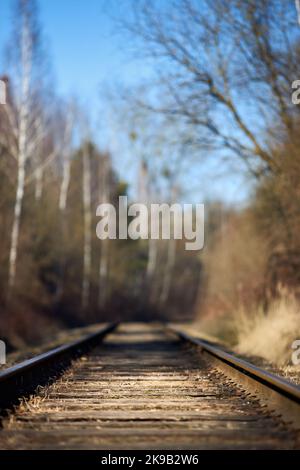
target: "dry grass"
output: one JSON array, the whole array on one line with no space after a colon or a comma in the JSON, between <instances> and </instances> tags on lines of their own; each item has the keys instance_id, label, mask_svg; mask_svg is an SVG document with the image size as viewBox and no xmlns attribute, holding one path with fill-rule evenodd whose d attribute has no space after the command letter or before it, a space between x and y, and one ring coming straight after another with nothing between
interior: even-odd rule
<instances>
[{"instance_id":1,"label":"dry grass","mask_svg":"<svg viewBox=\"0 0 300 470\"><path fill-rule=\"evenodd\" d=\"M294 340L300 338L300 306L296 299L291 295L285 293L275 300L270 304L267 313L261 307L249 312L242 309L236 313L233 320L237 338L237 350L242 354L259 356L278 366L285 366L290 364L292 352L291 346Z\"/></svg>"},{"instance_id":2,"label":"dry grass","mask_svg":"<svg viewBox=\"0 0 300 470\"><path fill-rule=\"evenodd\" d=\"M191 331L200 333L208 339L216 340L233 349L238 353L244 356L253 358L253 360L261 358L277 367L283 367L286 372L290 375L294 372L298 375L300 381L300 366L292 365L291 358L293 351L292 344L296 339L300 339L300 303L296 300L294 296L286 291L281 290L279 297L270 302L267 312L260 306L251 308L247 307L241 307L220 315L206 315L190 328Z\"/></svg>"}]
</instances>

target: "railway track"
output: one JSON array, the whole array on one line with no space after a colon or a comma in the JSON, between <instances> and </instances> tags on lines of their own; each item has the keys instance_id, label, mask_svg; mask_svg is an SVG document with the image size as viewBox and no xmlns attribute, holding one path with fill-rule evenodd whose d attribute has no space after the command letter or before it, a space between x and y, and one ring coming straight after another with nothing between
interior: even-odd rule
<instances>
[{"instance_id":1,"label":"railway track","mask_svg":"<svg viewBox=\"0 0 300 470\"><path fill-rule=\"evenodd\" d=\"M130 324L112 325L85 339L62 347L0 373L0 392L2 409L16 403L16 399L33 392L37 385L45 385L3 418L0 434L0 449L290 449L299 449L300 407L300 389L225 352L210 343L192 338L181 331L168 329L161 324Z\"/></svg>"},{"instance_id":2,"label":"railway track","mask_svg":"<svg viewBox=\"0 0 300 470\"><path fill-rule=\"evenodd\" d=\"M2 413L14 405L18 403L20 398L23 398L34 392L36 388L47 384L56 379L63 373L73 360L87 352L98 344L105 336L116 328L117 324L112 324L100 329L96 332L83 337L83 338L61 346L41 354L31 359L22 362L9 368L0 373L0 409Z\"/></svg>"}]
</instances>

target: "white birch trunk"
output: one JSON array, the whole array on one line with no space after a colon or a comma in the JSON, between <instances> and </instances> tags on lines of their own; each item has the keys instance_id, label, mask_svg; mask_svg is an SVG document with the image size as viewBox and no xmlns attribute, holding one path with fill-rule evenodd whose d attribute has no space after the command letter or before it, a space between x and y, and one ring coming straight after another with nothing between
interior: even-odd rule
<instances>
[{"instance_id":1,"label":"white birch trunk","mask_svg":"<svg viewBox=\"0 0 300 470\"><path fill-rule=\"evenodd\" d=\"M105 307L106 302L107 298L107 291L108 287L107 283L108 277L108 267L109 255L108 248L109 248L108 244L108 240L103 240L102 243L101 247L101 251L99 267L99 289L98 302L98 306L100 309L104 307Z\"/></svg>"},{"instance_id":2,"label":"white birch trunk","mask_svg":"<svg viewBox=\"0 0 300 470\"><path fill-rule=\"evenodd\" d=\"M25 177L25 167L26 157L23 151L19 153L18 166L17 189L14 210L14 214L12 230L11 235L11 242L9 258L9 287L13 287L15 283L16 271L18 248L20 226L20 222L22 210L22 205L24 193Z\"/></svg>"},{"instance_id":3,"label":"white birch trunk","mask_svg":"<svg viewBox=\"0 0 300 470\"><path fill-rule=\"evenodd\" d=\"M42 116L38 114L34 123L35 137L29 142L28 149L28 155L35 160L36 166L33 176L35 181L35 199L38 203L42 197L43 185L43 179L44 171L42 158L44 149L43 148L43 142L45 131L44 120Z\"/></svg>"},{"instance_id":4,"label":"white birch trunk","mask_svg":"<svg viewBox=\"0 0 300 470\"><path fill-rule=\"evenodd\" d=\"M167 260L164 272L163 280L162 285L162 290L160 295L159 302L162 304L166 303L169 297L175 263L176 257L176 240L173 238L175 236L175 230L173 225L172 233L173 231L173 237L171 236L170 240L168 241ZM177 187L171 184L171 201L172 203L176 202L177 198Z\"/></svg>"},{"instance_id":5,"label":"white birch trunk","mask_svg":"<svg viewBox=\"0 0 300 470\"><path fill-rule=\"evenodd\" d=\"M107 300L108 278L109 251L109 240L103 240L101 244L101 249L99 263L99 273L98 302L98 306L100 309L104 308ZM100 201L103 203L108 203L110 198L109 191L109 164L108 157L103 158L103 164L100 181Z\"/></svg>"},{"instance_id":6,"label":"white birch trunk","mask_svg":"<svg viewBox=\"0 0 300 470\"><path fill-rule=\"evenodd\" d=\"M71 165L70 158L70 151L72 136L72 132L74 117L73 109L69 108L68 112L65 132L64 141L64 146L62 155L63 159L63 173L61 185L60 189L59 202L59 208L61 212L64 212L67 206L67 198L70 181L70 169Z\"/></svg>"},{"instance_id":7,"label":"white birch trunk","mask_svg":"<svg viewBox=\"0 0 300 470\"><path fill-rule=\"evenodd\" d=\"M148 168L146 163L143 159L140 163L138 181L138 191L139 203L147 204L149 212L150 214L151 197L150 190L149 177L149 173ZM158 250L157 240L153 240L149 235L148 248L148 255L146 271L146 279L148 286L149 292L151 292L152 288L151 284L156 267L157 257L157 248Z\"/></svg>"},{"instance_id":8,"label":"white birch trunk","mask_svg":"<svg viewBox=\"0 0 300 470\"><path fill-rule=\"evenodd\" d=\"M23 21L21 37L21 65L22 69L21 94L19 118L18 143L18 163L17 186L12 230L11 235L11 243L9 257L9 287L12 288L15 283L18 252L20 225L24 193L25 181L25 169L27 157L28 133L29 104L30 96L30 83L32 55L32 42L31 40L28 19L25 17Z\"/></svg>"},{"instance_id":9,"label":"white birch trunk","mask_svg":"<svg viewBox=\"0 0 300 470\"><path fill-rule=\"evenodd\" d=\"M61 218L60 224L62 241L62 248L60 268L60 279L57 290L56 296L57 302L62 296L64 287L65 267L66 263L65 248L67 226L66 215L68 191L69 190L71 171L71 162L70 157L72 142L72 136L74 120L74 114L73 109L69 107L67 115L67 120L65 126L62 153L62 160L63 170L59 196L59 201L58 205Z\"/></svg>"},{"instance_id":10,"label":"white birch trunk","mask_svg":"<svg viewBox=\"0 0 300 470\"><path fill-rule=\"evenodd\" d=\"M83 151L83 198L84 220L84 238L83 271L82 299L82 307L84 311L87 308L89 303L90 289L91 261L91 225L92 221L91 204L91 189L90 158L88 146L87 142Z\"/></svg>"},{"instance_id":11,"label":"white birch trunk","mask_svg":"<svg viewBox=\"0 0 300 470\"><path fill-rule=\"evenodd\" d=\"M70 182L70 160L68 156L64 156L63 169L63 176L60 190L59 205L59 209L61 212L65 212L67 204L67 198L68 190Z\"/></svg>"}]
</instances>

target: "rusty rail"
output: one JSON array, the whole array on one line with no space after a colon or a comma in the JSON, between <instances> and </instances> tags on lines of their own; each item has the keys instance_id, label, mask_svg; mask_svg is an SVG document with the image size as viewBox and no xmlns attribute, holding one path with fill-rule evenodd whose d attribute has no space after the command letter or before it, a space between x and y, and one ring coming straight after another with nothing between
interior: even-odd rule
<instances>
[{"instance_id":1,"label":"rusty rail","mask_svg":"<svg viewBox=\"0 0 300 470\"><path fill-rule=\"evenodd\" d=\"M192 336L172 326L168 326L168 330L175 334L181 339L201 348L202 352L208 360L238 383L267 406L269 410L281 416L285 422L290 424L297 429L300 429L300 387L286 380L248 362L203 339Z\"/></svg>"},{"instance_id":2,"label":"rusty rail","mask_svg":"<svg viewBox=\"0 0 300 470\"><path fill-rule=\"evenodd\" d=\"M38 386L44 386L60 375L71 363L75 359L84 354L97 345L105 336L116 328L117 323L113 323L100 329L100 330L81 339L58 347L15 365L0 372L0 409L2 413L8 408L18 403L19 399L27 396L35 391Z\"/></svg>"}]
</instances>

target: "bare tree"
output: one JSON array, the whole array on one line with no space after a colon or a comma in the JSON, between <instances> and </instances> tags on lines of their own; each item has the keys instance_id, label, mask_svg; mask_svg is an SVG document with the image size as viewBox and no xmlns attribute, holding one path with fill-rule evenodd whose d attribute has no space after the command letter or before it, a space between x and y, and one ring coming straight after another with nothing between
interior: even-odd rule
<instances>
[{"instance_id":1,"label":"bare tree","mask_svg":"<svg viewBox=\"0 0 300 470\"><path fill-rule=\"evenodd\" d=\"M99 274L98 297L98 307L102 309L105 305L107 300L108 286L109 262L109 241L110 240L106 239L101 241L101 249L99 263ZM110 191L110 180L111 166L109 153L101 158L101 163L99 167L99 200L103 203L109 203L111 198Z\"/></svg>"},{"instance_id":2,"label":"bare tree","mask_svg":"<svg viewBox=\"0 0 300 470\"><path fill-rule=\"evenodd\" d=\"M74 105L69 104L66 119L63 138L61 154L62 162L62 177L60 189L59 202L59 210L63 213L65 212L67 205L67 196L69 187L70 179L70 173L71 159L70 161L71 153L72 137L75 115Z\"/></svg>"},{"instance_id":3,"label":"bare tree","mask_svg":"<svg viewBox=\"0 0 300 470\"><path fill-rule=\"evenodd\" d=\"M171 234L171 238L167 242L167 260L164 268L162 285L162 289L159 298L160 305L166 303L168 299L171 287L173 273L175 265L176 257L176 241ZM170 185L171 203L177 202L178 194L178 189L174 181L170 180ZM175 230L173 226L173 235L175 238Z\"/></svg>"},{"instance_id":4,"label":"bare tree","mask_svg":"<svg viewBox=\"0 0 300 470\"><path fill-rule=\"evenodd\" d=\"M12 287L15 281L18 247L20 224L25 183L25 168L28 156L29 131L30 115L31 84L32 76L33 54L33 43L34 39L33 26L35 19L33 17L32 2L19 1L19 11L21 23L20 41L19 45L21 57L20 56L21 75L20 98L18 113L18 150L17 161L18 165L16 198L15 201L13 225L11 235L11 244L9 258L9 286Z\"/></svg>"},{"instance_id":5,"label":"bare tree","mask_svg":"<svg viewBox=\"0 0 300 470\"><path fill-rule=\"evenodd\" d=\"M44 114L40 100L41 93L39 76L37 72L41 62L40 35L35 0L17 0L16 27L14 34L14 53L12 57L16 74L13 100L5 107L7 118L10 128L12 139L7 139L6 143L12 156L17 160L17 182L16 193L9 259L9 288L13 287L15 283L20 227L24 193L26 184L34 179L36 180L36 199L41 198L43 170L55 156L55 152L50 145L46 154L43 153L45 148L45 140L48 134L44 123ZM26 178L26 171L31 171L31 175Z\"/></svg>"},{"instance_id":6,"label":"bare tree","mask_svg":"<svg viewBox=\"0 0 300 470\"><path fill-rule=\"evenodd\" d=\"M82 296L82 307L84 311L87 308L89 303L90 289L91 265L91 243L92 239L91 228L92 219L91 206L91 171L90 150L91 146L87 138L82 150L83 168L83 207L84 229L83 263L83 273Z\"/></svg>"},{"instance_id":7,"label":"bare tree","mask_svg":"<svg viewBox=\"0 0 300 470\"><path fill-rule=\"evenodd\" d=\"M150 181L149 168L146 160L144 157L140 157L140 160L138 170L138 176L137 180L138 184L138 202L147 205L149 210L151 202L150 185ZM149 236L148 247L148 257L146 271L146 280L149 288L150 288L150 284L153 280L153 276L155 271L156 266L157 254L157 240L153 240Z\"/></svg>"},{"instance_id":8,"label":"bare tree","mask_svg":"<svg viewBox=\"0 0 300 470\"><path fill-rule=\"evenodd\" d=\"M267 171L279 172L279 166L269 145L270 134L273 122L280 123L274 136L279 141L283 132L292 127L295 110L291 104L290 95L291 77L299 75L299 48L293 46L300 36L295 24L294 1L268 0L234 0L227 2L220 0L210 1L174 0L165 8L157 2L148 2L141 0L136 7L133 21L125 26L140 40L138 47L158 65L158 79L151 82L157 84L160 98L141 103L151 110L177 117L178 121L190 124L196 129L193 135L194 144L203 151L224 157L225 152L231 158L240 159L256 177Z\"/></svg>"},{"instance_id":9,"label":"bare tree","mask_svg":"<svg viewBox=\"0 0 300 470\"><path fill-rule=\"evenodd\" d=\"M59 192L58 205L60 217L59 224L59 228L61 235L61 251L59 271L59 280L56 292L56 301L60 300L64 290L64 284L66 261L67 222L67 200L71 177L71 161L73 138L74 124L76 112L75 105L73 102L69 102L66 107L66 111L58 121L60 126L59 140L60 146L59 144L60 151L56 153L60 158L61 165L59 168L59 174L62 173Z\"/></svg>"}]
</instances>

